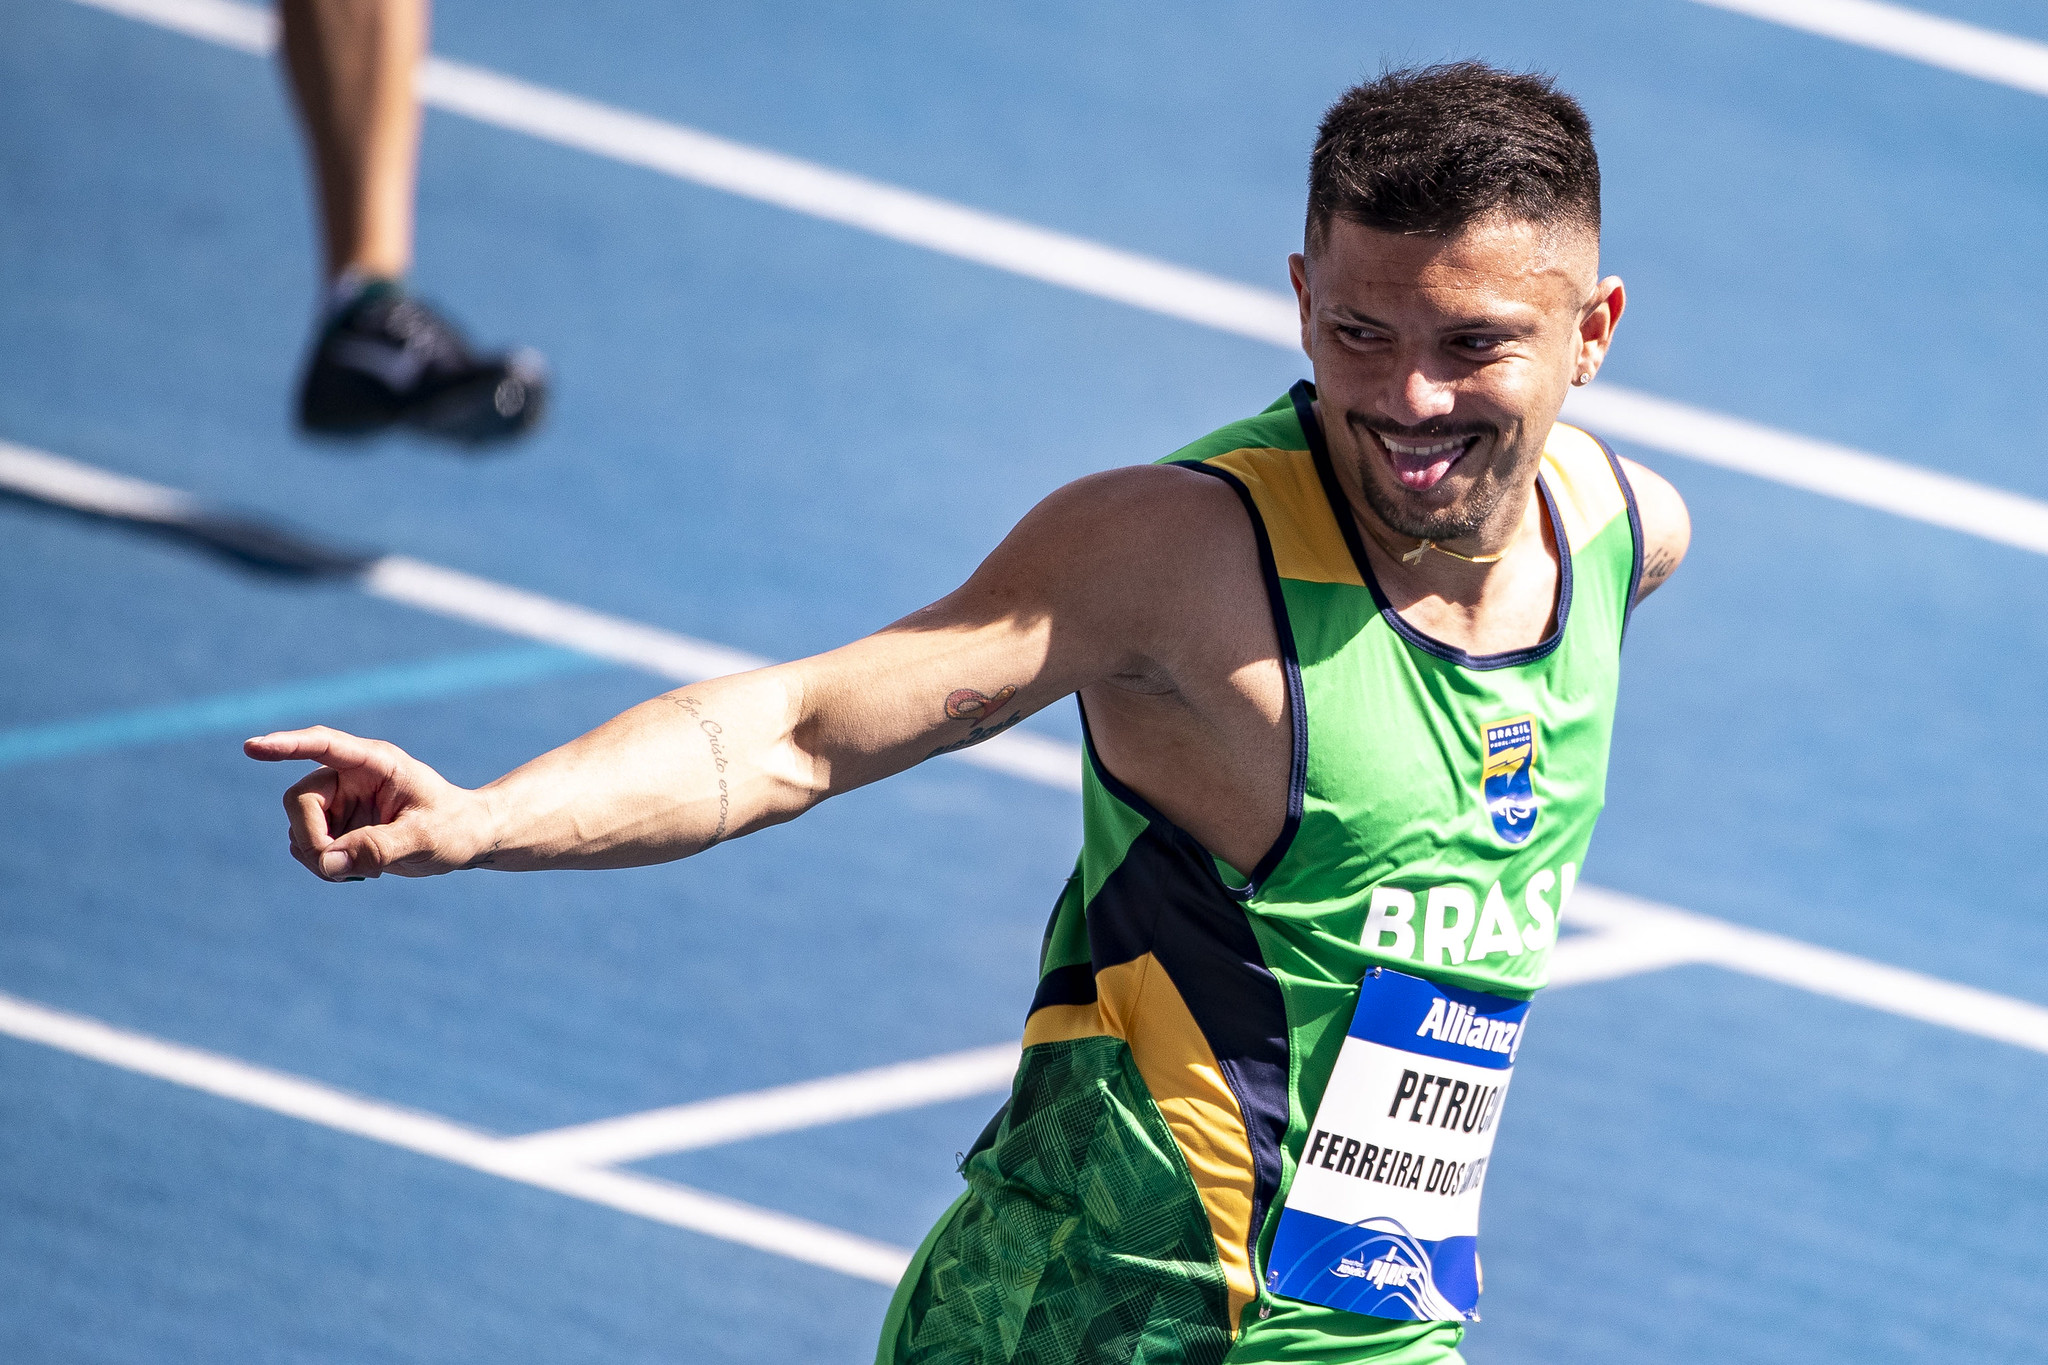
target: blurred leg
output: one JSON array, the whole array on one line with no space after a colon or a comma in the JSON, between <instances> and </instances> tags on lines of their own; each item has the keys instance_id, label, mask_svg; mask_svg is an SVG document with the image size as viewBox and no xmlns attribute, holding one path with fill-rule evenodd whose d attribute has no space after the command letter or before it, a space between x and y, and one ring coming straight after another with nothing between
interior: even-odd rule
<instances>
[{"instance_id":1,"label":"blurred leg","mask_svg":"<svg viewBox=\"0 0 2048 1365\"><path fill-rule=\"evenodd\" d=\"M401 279L412 262L414 192L420 120L414 80L428 40L428 0L281 0L284 54L312 152L322 208L327 277L330 281L348 269L370 278Z\"/></svg>"},{"instance_id":2,"label":"blurred leg","mask_svg":"<svg viewBox=\"0 0 2048 1365\"><path fill-rule=\"evenodd\" d=\"M414 82L428 42L428 0L281 0L284 55L309 142L321 202L328 289L300 389L298 408L302 429L329 436L365 436L400 425L472 446L503 441L533 428L545 407L545 365L535 352L477 354L449 320L405 291L402 281L412 262L415 187L421 117Z\"/></svg>"}]
</instances>

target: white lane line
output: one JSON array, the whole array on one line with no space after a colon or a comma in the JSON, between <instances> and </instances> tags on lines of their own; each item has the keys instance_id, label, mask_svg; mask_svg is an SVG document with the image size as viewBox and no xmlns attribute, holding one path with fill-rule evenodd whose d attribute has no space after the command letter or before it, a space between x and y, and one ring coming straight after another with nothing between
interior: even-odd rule
<instances>
[{"instance_id":1,"label":"white lane line","mask_svg":"<svg viewBox=\"0 0 2048 1365\"><path fill-rule=\"evenodd\" d=\"M906 243L1077 291L1257 339L1296 345L1299 333L1294 302L1279 295L1083 239L580 98L457 62L434 58L421 73L422 100L447 111Z\"/></svg>"},{"instance_id":2,"label":"white lane line","mask_svg":"<svg viewBox=\"0 0 2048 1365\"><path fill-rule=\"evenodd\" d=\"M419 90L424 103L477 121L1066 288L1265 341L1293 345L1298 336L1294 302L1279 295L1080 238L568 94L457 61L431 56L420 71ZM276 24L269 12L221 0L77 0L88 5L260 55L274 45Z\"/></svg>"},{"instance_id":3,"label":"white lane line","mask_svg":"<svg viewBox=\"0 0 2048 1365\"><path fill-rule=\"evenodd\" d=\"M1645 935L1665 945L1679 959L1707 963L1872 1008L2048 1054L2048 1008L2029 1002L1595 887L1580 886L1568 911L1573 923L1626 936Z\"/></svg>"},{"instance_id":4,"label":"white lane line","mask_svg":"<svg viewBox=\"0 0 2048 1365\"><path fill-rule=\"evenodd\" d=\"M553 1164L611 1165L1009 1090L1021 1053L1021 1041L1013 1042L615 1117L506 1140L514 1152ZM1573 935L1560 941L1551 959L1552 987L1603 981L1700 959L1691 942L1649 929Z\"/></svg>"},{"instance_id":5,"label":"white lane line","mask_svg":"<svg viewBox=\"0 0 2048 1365\"><path fill-rule=\"evenodd\" d=\"M277 43L278 23L270 10L223 0L75 0L78 3L256 55L268 55Z\"/></svg>"},{"instance_id":6,"label":"white lane line","mask_svg":"<svg viewBox=\"0 0 2048 1365\"><path fill-rule=\"evenodd\" d=\"M1550 989L1596 983L1681 965L1715 965L1884 1011L2048 1053L2048 1008L1589 886L1580 886L1570 906L1571 921L1596 931L1560 938L1550 962ZM511 1150L556 1164L595 1165L627 1162L1005 1090L1010 1087L1022 1044L1010 1043L612 1118L507 1140Z\"/></svg>"},{"instance_id":7,"label":"white lane line","mask_svg":"<svg viewBox=\"0 0 2048 1365\"><path fill-rule=\"evenodd\" d=\"M38 499L77 510L126 519L153 522L201 514L206 510L200 500L186 492L107 471L87 464L0 440L0 485Z\"/></svg>"},{"instance_id":8,"label":"white lane line","mask_svg":"<svg viewBox=\"0 0 2048 1365\"><path fill-rule=\"evenodd\" d=\"M1700 4L1746 15L2039 95L2048 95L2048 45L1901 6L1869 0L1695 0Z\"/></svg>"},{"instance_id":9,"label":"white lane line","mask_svg":"<svg viewBox=\"0 0 2048 1365\"><path fill-rule=\"evenodd\" d=\"M318 1083L0 994L0 1033L440 1160L885 1285L893 1285L909 1260L904 1250L810 1221L596 1163L637 1159L1000 1090L1006 1086L1019 1049L1012 1043L513 1138L496 1137L436 1116L356 1096ZM2048 1008L1593 887L1580 886L1569 910L1573 922L1600 932L1566 937L1556 949L1554 985L1585 984L1688 962L1709 963L1922 1021L2048 1054Z\"/></svg>"},{"instance_id":10,"label":"white lane line","mask_svg":"<svg viewBox=\"0 0 2048 1365\"><path fill-rule=\"evenodd\" d=\"M517 1167L495 1174L615 1210L893 1288L910 1262L910 1251L836 1228L689 1187L625 1171L569 1166L528 1170Z\"/></svg>"},{"instance_id":11,"label":"white lane line","mask_svg":"<svg viewBox=\"0 0 2048 1365\"><path fill-rule=\"evenodd\" d=\"M885 1285L894 1285L909 1258L902 1249L792 1216L638 1174L550 1165L518 1150L515 1144L442 1118L367 1099L294 1076L144 1035L8 995L0 995L0 1033L398 1148Z\"/></svg>"},{"instance_id":12,"label":"white lane line","mask_svg":"<svg viewBox=\"0 0 2048 1365\"><path fill-rule=\"evenodd\" d=\"M1690 940L1649 929L1625 928L1595 933L1571 934L1560 938L1553 950L1549 965L1548 988L1553 989L1616 979L1700 960ZM1574 907L1591 888L1581 887L1574 897Z\"/></svg>"},{"instance_id":13,"label":"white lane line","mask_svg":"<svg viewBox=\"0 0 2048 1365\"><path fill-rule=\"evenodd\" d=\"M1021 1043L1012 1042L555 1129L508 1140L513 1151L552 1163L601 1166L621 1163L1009 1090L1021 1055Z\"/></svg>"},{"instance_id":14,"label":"white lane line","mask_svg":"<svg viewBox=\"0 0 2048 1365\"><path fill-rule=\"evenodd\" d=\"M1591 887L1581 887L1572 902L1574 923L1614 931L1591 941L1562 940L1558 946L1557 984L1597 980L1683 961L1703 961L2048 1052L2048 1009ZM375 562L361 578L366 591L390 600L580 651L686 682L762 665L757 657L403 557L389 556ZM189 494L0 442L0 485L81 510L144 516L166 508L188 512L199 505ZM1069 792L1080 789L1080 752L1074 745L1014 732L952 756ZM2048 554L2048 541L2028 540L2023 516L1997 521L1995 507L1985 509L1995 538ZM1929 519L1955 514L1947 480L1913 471L1933 481L1921 487ZM1850 463L1838 472L1868 484L1876 477ZM1692 421L1656 411L1652 421Z\"/></svg>"},{"instance_id":15,"label":"white lane line","mask_svg":"<svg viewBox=\"0 0 2048 1365\"><path fill-rule=\"evenodd\" d=\"M687 684L767 666L772 660L602 613L403 556L387 556L370 565L361 582L371 595L521 636L571 648ZM1081 788L1079 747L1039 735L1013 729L969 749L945 756L1059 789L1078 792Z\"/></svg>"},{"instance_id":16,"label":"white lane line","mask_svg":"<svg viewBox=\"0 0 2048 1365\"><path fill-rule=\"evenodd\" d=\"M1300 346L1294 299L1137 255L458 63L434 57L421 73L422 98L429 104L493 125L1042 281L1292 350ZM1605 384L1574 395L1566 414L1624 440L2040 553L2048 553L2048 503ZM81 3L252 52L268 51L276 27L269 12L223 0L75 0ZM1065 760L1021 735L1005 761L1053 772ZM1753 9L1827 9L1828 5L1756 2Z\"/></svg>"},{"instance_id":17,"label":"white lane line","mask_svg":"<svg viewBox=\"0 0 2048 1365\"><path fill-rule=\"evenodd\" d=\"M2048 95L2048 44L1880 0L1694 0L1706 6L1740 14L2036 94ZM275 45L277 25L270 11L225 0L76 0L80 3L258 55L267 54ZM450 109L462 96L450 90Z\"/></svg>"},{"instance_id":18,"label":"white lane line","mask_svg":"<svg viewBox=\"0 0 2048 1365\"><path fill-rule=\"evenodd\" d=\"M691 683L767 666L770 659L566 603L427 562L396 555L375 559L356 580L369 595L630 666L673 681ZM208 512L207 504L183 491L113 473L63 457L0 441L0 489L86 513L155 523L170 522ZM1069 792L1081 790L1079 749L1060 741L1013 729L979 745L944 756Z\"/></svg>"},{"instance_id":19,"label":"white lane line","mask_svg":"<svg viewBox=\"0 0 2048 1365\"><path fill-rule=\"evenodd\" d=\"M1625 389L1596 386L1570 394L1563 415L1604 435L2039 554L2048 554L2048 503L1974 482Z\"/></svg>"},{"instance_id":20,"label":"white lane line","mask_svg":"<svg viewBox=\"0 0 2048 1365\"><path fill-rule=\"evenodd\" d=\"M1613 893L1582 886L1573 902L1574 922L1620 935L1582 944L1559 942L1559 984L1595 980L1686 960L1705 961L1905 1015L2048 1052L2048 1009ZM687 683L767 662L714 644L605 615L419 561L391 555L374 563L361 579L367 591L394 601L595 655ZM0 442L0 487L16 486L41 498L86 510L141 516L137 509L195 507L188 494ZM1077 747L1033 735L1026 747L1014 731L953 756L1062 790L1080 790L1080 755ZM1928 520L1955 514L1946 480L1914 470L1932 482L1921 486ZM1988 523L1998 539L2048 554L2048 541L2028 540L2023 517Z\"/></svg>"},{"instance_id":21,"label":"white lane line","mask_svg":"<svg viewBox=\"0 0 2048 1365\"><path fill-rule=\"evenodd\" d=\"M497 630L552 643L678 681L691 682L767 667L772 660L605 614L419 560L395 555L378 559L363 575L360 586L370 595Z\"/></svg>"}]
</instances>

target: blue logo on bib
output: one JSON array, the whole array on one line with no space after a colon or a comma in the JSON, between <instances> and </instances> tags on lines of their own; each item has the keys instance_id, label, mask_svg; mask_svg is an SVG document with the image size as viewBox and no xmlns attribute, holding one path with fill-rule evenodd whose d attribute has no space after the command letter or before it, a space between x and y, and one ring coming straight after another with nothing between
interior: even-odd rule
<instances>
[{"instance_id":1,"label":"blue logo on bib","mask_svg":"<svg viewBox=\"0 0 2048 1365\"><path fill-rule=\"evenodd\" d=\"M1483 796L1495 831L1506 844L1520 845L1530 837L1537 821L1538 803L1532 786L1536 746L1536 718L1526 715L1483 726L1484 749Z\"/></svg>"}]
</instances>

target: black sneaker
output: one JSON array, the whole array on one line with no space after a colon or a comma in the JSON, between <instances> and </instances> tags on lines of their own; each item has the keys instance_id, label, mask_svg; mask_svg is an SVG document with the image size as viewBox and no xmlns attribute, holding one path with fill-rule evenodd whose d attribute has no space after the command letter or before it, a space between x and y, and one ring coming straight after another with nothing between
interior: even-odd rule
<instances>
[{"instance_id":1,"label":"black sneaker","mask_svg":"<svg viewBox=\"0 0 2048 1365\"><path fill-rule=\"evenodd\" d=\"M473 445L518 437L538 423L545 405L546 373L541 355L525 349L503 354L476 355L453 325L395 284L381 281L369 284L323 328L317 339L300 389L299 420L305 430L322 435L359 436L402 425L436 436Z\"/></svg>"}]
</instances>

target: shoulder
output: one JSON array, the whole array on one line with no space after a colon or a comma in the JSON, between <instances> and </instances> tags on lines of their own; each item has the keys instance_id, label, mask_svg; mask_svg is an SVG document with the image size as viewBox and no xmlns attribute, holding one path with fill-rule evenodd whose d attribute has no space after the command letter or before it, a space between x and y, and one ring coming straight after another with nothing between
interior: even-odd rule
<instances>
[{"instance_id":1,"label":"shoulder","mask_svg":"<svg viewBox=\"0 0 2048 1365\"><path fill-rule=\"evenodd\" d=\"M1691 525L1688 509L1680 494L1668 480L1638 462L1624 458L1620 460L1635 495L1643 537L1644 564L1637 600L1648 596L1677 570L1689 548Z\"/></svg>"},{"instance_id":2,"label":"shoulder","mask_svg":"<svg viewBox=\"0 0 2048 1365\"><path fill-rule=\"evenodd\" d=\"M1544 449L1544 469L1559 500L1567 533L1575 549L1622 516L1628 499L1633 501L1642 537L1642 572L1635 599L1641 601L1674 573L1686 554L1690 537L1690 519L1683 499L1667 480L1641 463L1614 454L1606 444L1579 427L1560 421L1554 426Z\"/></svg>"},{"instance_id":3,"label":"shoulder","mask_svg":"<svg viewBox=\"0 0 2048 1365\"><path fill-rule=\"evenodd\" d=\"M1135 659L1159 660L1184 654L1190 639L1241 630L1245 613L1265 610L1258 544L1241 498L1227 482L1189 468L1166 465L1120 468L1084 477L1051 493L1026 515L970 581L969 589L991 595L990 607L1008 616L1043 618L1059 636L1127 669Z\"/></svg>"},{"instance_id":4,"label":"shoulder","mask_svg":"<svg viewBox=\"0 0 2048 1365\"><path fill-rule=\"evenodd\" d=\"M1054 565L1061 563L1140 578L1175 568L1184 556L1217 539L1245 530L1248 524L1238 492L1225 481L1183 465L1161 464L1120 468L1086 476L1052 492L1021 521L1011 537L1025 539Z\"/></svg>"}]
</instances>

